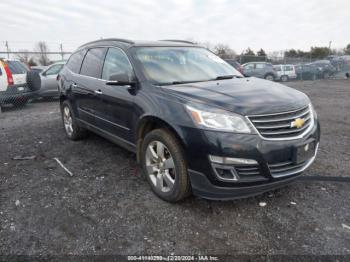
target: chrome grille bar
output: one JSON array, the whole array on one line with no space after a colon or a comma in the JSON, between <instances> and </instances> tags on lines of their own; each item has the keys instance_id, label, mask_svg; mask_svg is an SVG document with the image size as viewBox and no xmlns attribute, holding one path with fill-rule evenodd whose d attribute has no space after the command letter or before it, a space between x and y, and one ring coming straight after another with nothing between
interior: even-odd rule
<instances>
[{"instance_id":1,"label":"chrome grille bar","mask_svg":"<svg viewBox=\"0 0 350 262\"><path fill-rule=\"evenodd\" d=\"M310 105L296 110L280 113L260 115L252 115L247 117L261 137L268 139L274 140L285 139L293 139L299 137L303 135L309 131L313 125L313 118ZM304 120L303 126L299 128L292 126L292 122L299 118Z\"/></svg>"}]
</instances>

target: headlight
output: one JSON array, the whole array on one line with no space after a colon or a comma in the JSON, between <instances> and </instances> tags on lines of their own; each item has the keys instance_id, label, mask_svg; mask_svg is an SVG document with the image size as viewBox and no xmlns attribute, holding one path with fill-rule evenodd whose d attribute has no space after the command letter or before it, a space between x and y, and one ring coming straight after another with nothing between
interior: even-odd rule
<instances>
[{"instance_id":1,"label":"headlight","mask_svg":"<svg viewBox=\"0 0 350 262\"><path fill-rule=\"evenodd\" d=\"M190 114L193 120L198 126L203 128L229 132L242 133L252 133L252 132L247 123L244 117L231 113L224 114L222 113L212 112L196 109L190 106L186 106L186 107Z\"/></svg>"}]
</instances>

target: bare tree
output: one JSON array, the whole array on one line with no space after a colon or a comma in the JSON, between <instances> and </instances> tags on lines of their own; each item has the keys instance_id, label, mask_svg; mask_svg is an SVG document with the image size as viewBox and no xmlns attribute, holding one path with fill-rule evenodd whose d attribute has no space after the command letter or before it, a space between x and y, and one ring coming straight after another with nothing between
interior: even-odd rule
<instances>
[{"instance_id":1,"label":"bare tree","mask_svg":"<svg viewBox=\"0 0 350 262\"><path fill-rule=\"evenodd\" d=\"M35 48L35 51L40 53L36 55L37 57L38 62L42 65L45 66L50 64L50 61L47 54L49 51L49 49L46 43L47 42L41 41L43 42L38 42Z\"/></svg>"},{"instance_id":2,"label":"bare tree","mask_svg":"<svg viewBox=\"0 0 350 262\"><path fill-rule=\"evenodd\" d=\"M28 64L29 60L30 60L30 56L28 52L30 52L26 49L22 49L18 51L21 52L16 54L17 59L18 59L22 62L26 64Z\"/></svg>"},{"instance_id":3,"label":"bare tree","mask_svg":"<svg viewBox=\"0 0 350 262\"><path fill-rule=\"evenodd\" d=\"M233 59L237 56L236 55L235 51L231 49L228 45L222 44L217 44L214 48L214 52L220 57L224 59Z\"/></svg>"}]
</instances>

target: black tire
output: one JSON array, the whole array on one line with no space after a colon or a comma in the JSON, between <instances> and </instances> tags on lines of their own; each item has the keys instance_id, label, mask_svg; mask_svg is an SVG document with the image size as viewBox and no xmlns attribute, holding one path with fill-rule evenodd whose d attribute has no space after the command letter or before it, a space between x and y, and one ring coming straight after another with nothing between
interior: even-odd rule
<instances>
[{"instance_id":1,"label":"black tire","mask_svg":"<svg viewBox=\"0 0 350 262\"><path fill-rule=\"evenodd\" d=\"M274 75L272 74L266 74L264 77L265 80L274 81L275 79Z\"/></svg>"},{"instance_id":2,"label":"black tire","mask_svg":"<svg viewBox=\"0 0 350 262\"><path fill-rule=\"evenodd\" d=\"M23 107L28 103L28 99L26 98L18 100L17 100L14 102L13 103L14 107Z\"/></svg>"},{"instance_id":3,"label":"black tire","mask_svg":"<svg viewBox=\"0 0 350 262\"><path fill-rule=\"evenodd\" d=\"M141 149L141 163L143 172L153 191L157 196L166 201L171 202L177 202L182 200L190 195L191 191L190 183L188 174L187 169L187 164L184 152L180 142L169 130L165 129L156 129L147 134L143 142ZM175 179L174 177L175 182L169 192L163 192L156 187L153 183L150 176L147 171L146 162L146 152L150 144L156 142L154 141L158 141L164 144L169 153L173 160L175 172L174 173Z\"/></svg>"},{"instance_id":4,"label":"black tire","mask_svg":"<svg viewBox=\"0 0 350 262\"><path fill-rule=\"evenodd\" d=\"M68 100L62 102L61 107L61 112L62 120L65 132L68 138L74 141L82 139L86 137L88 133L87 130L79 125L74 115L74 112L72 107ZM71 132L68 132L68 131L65 124L65 112L66 108L69 110L71 118L71 125L72 129Z\"/></svg>"},{"instance_id":5,"label":"black tire","mask_svg":"<svg viewBox=\"0 0 350 262\"><path fill-rule=\"evenodd\" d=\"M39 72L34 71L31 71L27 72L27 74L26 79L29 89L33 91L37 91L40 90L41 86L41 78L39 74Z\"/></svg>"},{"instance_id":6,"label":"black tire","mask_svg":"<svg viewBox=\"0 0 350 262\"><path fill-rule=\"evenodd\" d=\"M289 81L289 77L286 75L282 75L284 76L281 76L280 80L283 82L285 82Z\"/></svg>"}]
</instances>

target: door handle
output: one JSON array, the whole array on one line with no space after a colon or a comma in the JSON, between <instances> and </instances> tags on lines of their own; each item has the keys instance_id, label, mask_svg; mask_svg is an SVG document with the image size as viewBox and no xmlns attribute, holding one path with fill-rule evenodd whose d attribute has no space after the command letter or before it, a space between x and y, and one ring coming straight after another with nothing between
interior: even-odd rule
<instances>
[{"instance_id":1,"label":"door handle","mask_svg":"<svg viewBox=\"0 0 350 262\"><path fill-rule=\"evenodd\" d=\"M74 83L70 86L73 88L77 88L77 84L75 83Z\"/></svg>"},{"instance_id":2,"label":"door handle","mask_svg":"<svg viewBox=\"0 0 350 262\"><path fill-rule=\"evenodd\" d=\"M102 95L103 94L101 90L95 90L94 93L98 95Z\"/></svg>"}]
</instances>

